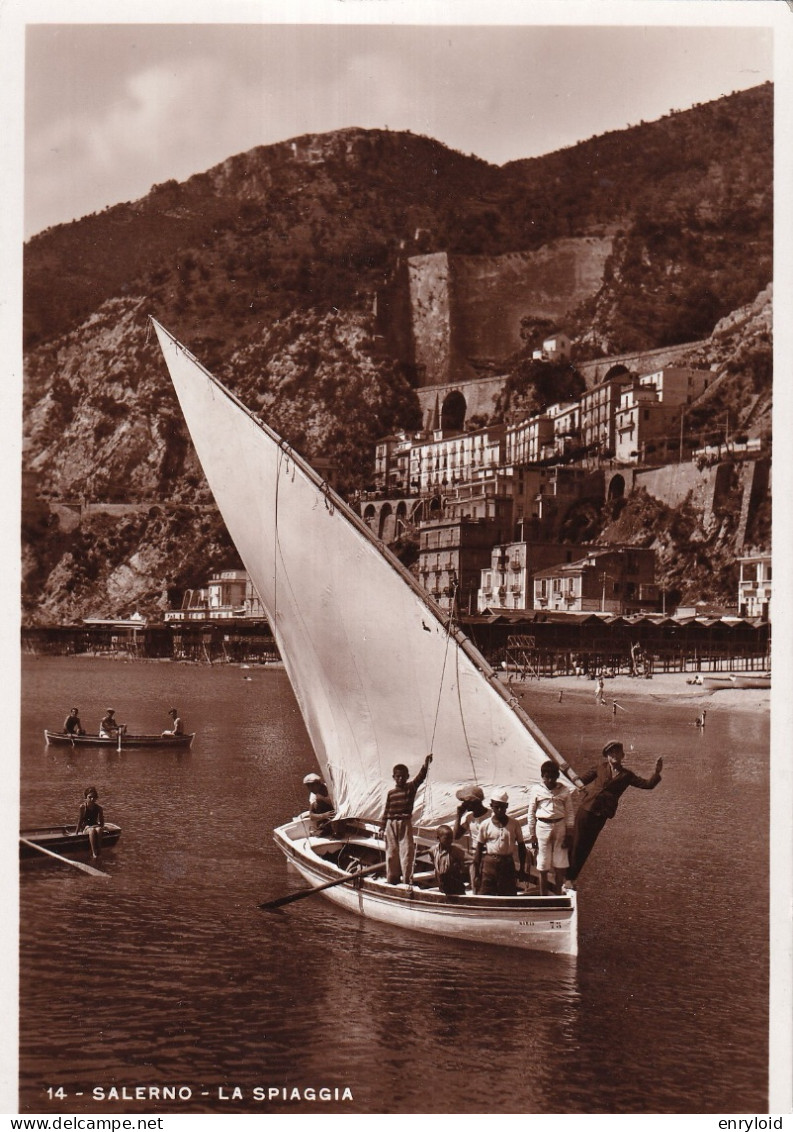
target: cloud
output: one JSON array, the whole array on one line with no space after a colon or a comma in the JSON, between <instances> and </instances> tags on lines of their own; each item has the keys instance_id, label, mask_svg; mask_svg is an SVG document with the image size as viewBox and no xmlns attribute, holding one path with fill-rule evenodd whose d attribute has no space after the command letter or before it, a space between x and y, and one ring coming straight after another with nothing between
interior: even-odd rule
<instances>
[{"instance_id":1,"label":"cloud","mask_svg":"<svg viewBox=\"0 0 793 1132\"><path fill-rule=\"evenodd\" d=\"M176 65L162 62L128 75L106 104L89 111L73 112L50 124L29 139L27 150L27 174L29 198L46 224L57 222L66 216L79 217L112 203L145 195L154 183L173 177L181 179L224 159L234 150L235 137L254 137L261 98L237 79L229 68L210 58L194 58Z\"/></svg>"},{"instance_id":2,"label":"cloud","mask_svg":"<svg viewBox=\"0 0 793 1132\"><path fill-rule=\"evenodd\" d=\"M147 194L152 185L173 178L181 180L253 147L344 127L409 129L496 163L531 156L686 105L759 80L755 73L733 82L736 65L759 67L769 52L763 35L704 29L698 37L691 29L574 28L257 26L129 27L57 30L32 37L28 73L26 195L28 232ZM641 83L635 79L636 43L642 51Z\"/></svg>"}]
</instances>

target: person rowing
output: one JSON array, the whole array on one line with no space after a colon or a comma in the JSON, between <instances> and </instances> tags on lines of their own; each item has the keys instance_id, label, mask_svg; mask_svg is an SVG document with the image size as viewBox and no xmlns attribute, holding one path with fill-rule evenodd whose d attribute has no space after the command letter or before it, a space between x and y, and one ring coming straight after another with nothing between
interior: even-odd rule
<instances>
[{"instance_id":1,"label":"person rowing","mask_svg":"<svg viewBox=\"0 0 793 1132\"><path fill-rule=\"evenodd\" d=\"M184 734L184 729L183 722L179 716L176 708L172 707L168 713L171 720L171 727L161 732L162 737L173 736L179 736Z\"/></svg>"},{"instance_id":2,"label":"person rowing","mask_svg":"<svg viewBox=\"0 0 793 1132\"><path fill-rule=\"evenodd\" d=\"M115 718L115 713L114 709L106 709L106 713L99 726L99 734L100 738L117 738L121 734L126 733L126 725L119 724Z\"/></svg>"}]
</instances>

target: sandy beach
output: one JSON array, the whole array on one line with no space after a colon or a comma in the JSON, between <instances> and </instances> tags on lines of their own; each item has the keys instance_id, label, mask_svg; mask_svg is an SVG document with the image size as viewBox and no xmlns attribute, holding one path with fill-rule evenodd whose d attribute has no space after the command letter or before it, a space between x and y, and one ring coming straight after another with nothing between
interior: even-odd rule
<instances>
[{"instance_id":1,"label":"sandy beach","mask_svg":"<svg viewBox=\"0 0 793 1132\"><path fill-rule=\"evenodd\" d=\"M605 679L603 695L607 705L616 699L618 703L640 702L650 700L666 702L682 702L693 709L712 708L746 711L770 710L771 690L759 688L735 688L711 689L706 685L690 684L686 681L693 679L693 673L656 673L649 679L621 675ZM586 677L559 676L523 682L514 679L507 684L518 693L530 688L535 692L593 699L596 693L596 682Z\"/></svg>"}]
</instances>

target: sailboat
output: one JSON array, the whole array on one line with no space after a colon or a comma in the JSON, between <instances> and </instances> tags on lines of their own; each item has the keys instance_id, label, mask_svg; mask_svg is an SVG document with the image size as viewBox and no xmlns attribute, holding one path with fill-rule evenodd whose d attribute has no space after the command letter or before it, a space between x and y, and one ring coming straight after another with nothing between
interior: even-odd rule
<instances>
[{"instance_id":1,"label":"sailboat","mask_svg":"<svg viewBox=\"0 0 793 1132\"><path fill-rule=\"evenodd\" d=\"M437 826L454 822L458 789L476 784L489 796L506 790L513 818L525 818L530 786L539 781L542 762L553 758L564 776L570 766L522 708L478 650L364 522L282 438L204 368L183 344L152 320L191 438L223 519L262 602L324 778L335 804L334 821L319 829L305 813L274 829L274 841L310 886L349 911L402 928L480 942L571 955L577 952L577 897L574 891L542 896L534 888L511 897L467 894L449 898L434 885L434 873L422 859L436 842ZM430 751L434 755L426 781L417 792L413 814L418 852L413 884L388 884L377 866L385 855L379 822L395 763L405 763L414 776Z\"/></svg>"}]
</instances>

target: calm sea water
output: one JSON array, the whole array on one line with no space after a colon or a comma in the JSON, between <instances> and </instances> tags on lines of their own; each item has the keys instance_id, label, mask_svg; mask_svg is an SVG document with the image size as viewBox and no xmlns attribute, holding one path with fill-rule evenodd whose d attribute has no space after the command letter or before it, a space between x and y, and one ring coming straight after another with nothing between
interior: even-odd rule
<instances>
[{"instance_id":1,"label":"calm sea water","mask_svg":"<svg viewBox=\"0 0 793 1132\"><path fill-rule=\"evenodd\" d=\"M303 776L316 765L284 671L72 658L26 658L23 670L21 824L52 824L74 819L85 785L96 784L107 819L123 826L122 840L103 859L107 882L43 859L20 866L20 1111L41 1113L302 1112L409 1113L726 1113L766 1111L768 1051L768 715L719 708L715 696L704 733L693 728L694 709L628 700L616 719L596 705L590 688L561 702L551 680L526 693L522 703L578 770L587 768L608 738L621 737L639 774L649 774L657 754L665 756L664 783L652 793L629 791L593 853L580 882L580 953L576 960L453 942L368 923L315 896L276 914L257 911L257 902L303 886L271 842L271 829L304 807ZM47 749L42 728L59 727L70 705L79 704L84 725L93 731L108 704L133 731L160 731L173 703L198 737L190 752ZM92 1090L180 1087L189 1100L96 1100ZM306 1089L351 1089L353 1100L311 1101ZM298 1089L302 1099L254 1100L255 1089Z\"/></svg>"}]
</instances>

